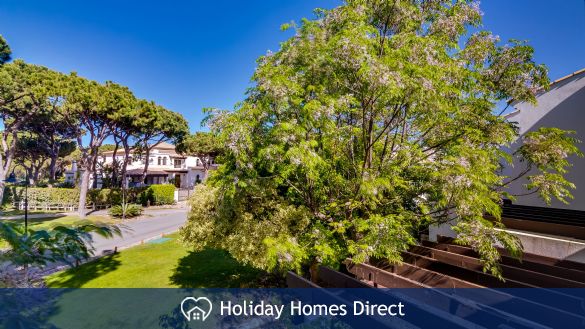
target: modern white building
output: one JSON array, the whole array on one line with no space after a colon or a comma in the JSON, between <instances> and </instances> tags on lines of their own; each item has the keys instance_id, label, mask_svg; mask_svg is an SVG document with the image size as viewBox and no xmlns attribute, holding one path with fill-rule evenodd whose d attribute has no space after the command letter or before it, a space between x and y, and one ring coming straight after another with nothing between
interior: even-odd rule
<instances>
[{"instance_id":1,"label":"modern white building","mask_svg":"<svg viewBox=\"0 0 585 329\"><path fill-rule=\"evenodd\" d=\"M521 146L522 136L541 127L554 127L566 130L576 131L575 138L585 142L585 68L551 83L549 90L543 91L537 95L537 106L527 103L513 103L515 110L507 116L508 120L518 123L520 137L512 147L512 151ZM576 185L576 189L572 191L574 198L568 205L554 200L550 207L585 211L585 158L574 156L568 159L572 166L565 178ZM548 206L535 194L518 197L514 204L533 206ZM526 179L520 179L511 185L510 190L511 194L522 194L527 191L522 186L527 183ZM507 167L504 173L511 177L516 177L525 166L517 163L512 167ZM585 152L585 144L578 144L581 151Z\"/></svg>"},{"instance_id":2,"label":"modern white building","mask_svg":"<svg viewBox=\"0 0 585 329\"><path fill-rule=\"evenodd\" d=\"M144 154L136 154L134 150L130 150L131 158L127 166L127 185L131 187L143 185L142 178L147 160L148 162L148 167L146 176L145 185L173 183L178 188L191 189L197 184L203 181L207 178L205 169L202 160L194 156L185 156L177 153L174 145L167 143L160 143L151 150L148 160L146 159ZM97 182L90 182L90 186L101 187L105 172L102 168L112 167L114 160L121 164L124 159L124 149L118 149L115 158L113 151L106 151L101 153L98 159L97 174ZM80 176L75 162L71 169L65 173L66 182L75 183L76 177ZM213 170L217 169L217 165L212 160L209 170Z\"/></svg>"}]
</instances>

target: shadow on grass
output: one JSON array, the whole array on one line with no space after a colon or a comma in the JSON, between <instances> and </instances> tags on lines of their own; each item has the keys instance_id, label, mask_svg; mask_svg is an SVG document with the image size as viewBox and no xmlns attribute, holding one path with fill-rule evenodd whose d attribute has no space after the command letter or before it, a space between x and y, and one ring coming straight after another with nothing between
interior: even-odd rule
<instances>
[{"instance_id":1,"label":"shadow on grass","mask_svg":"<svg viewBox=\"0 0 585 329\"><path fill-rule=\"evenodd\" d=\"M114 254L108 255L91 262L87 263L82 266L70 269L64 272L48 277L46 282L49 287L56 288L77 288L81 287L86 283L118 268L121 264L118 253Z\"/></svg>"},{"instance_id":2,"label":"shadow on grass","mask_svg":"<svg viewBox=\"0 0 585 329\"><path fill-rule=\"evenodd\" d=\"M176 268L170 278L172 283L182 288L230 288L257 287L261 278L265 276L265 273L250 266L243 265L233 258L226 251L213 249L206 249L199 252L191 252L186 256L180 259Z\"/></svg>"},{"instance_id":3,"label":"shadow on grass","mask_svg":"<svg viewBox=\"0 0 585 329\"><path fill-rule=\"evenodd\" d=\"M43 217L29 217L28 220L29 224L33 225L36 224L41 224L43 223L52 221L60 218L67 217L67 215L65 214L55 213L53 214L44 214ZM20 218L10 218L4 219L0 217L0 220L3 220L7 222L20 223L24 223L24 217ZM30 216L36 215L34 214L30 214Z\"/></svg>"}]
</instances>

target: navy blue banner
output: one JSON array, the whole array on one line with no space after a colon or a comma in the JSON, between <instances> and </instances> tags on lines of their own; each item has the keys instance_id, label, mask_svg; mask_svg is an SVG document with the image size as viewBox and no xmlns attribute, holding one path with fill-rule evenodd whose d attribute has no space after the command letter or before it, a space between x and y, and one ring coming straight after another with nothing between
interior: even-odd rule
<instances>
[{"instance_id":1,"label":"navy blue banner","mask_svg":"<svg viewBox=\"0 0 585 329\"><path fill-rule=\"evenodd\" d=\"M0 289L0 325L5 328L251 328L479 328L585 328L585 289L487 289Z\"/></svg>"}]
</instances>

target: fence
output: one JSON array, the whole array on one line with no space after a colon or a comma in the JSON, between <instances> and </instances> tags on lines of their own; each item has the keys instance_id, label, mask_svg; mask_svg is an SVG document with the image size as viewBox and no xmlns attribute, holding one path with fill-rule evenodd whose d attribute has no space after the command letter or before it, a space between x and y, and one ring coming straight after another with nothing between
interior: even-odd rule
<instances>
[{"instance_id":1,"label":"fence","mask_svg":"<svg viewBox=\"0 0 585 329\"><path fill-rule=\"evenodd\" d=\"M179 188L177 189L178 195L178 201L184 201L188 200L191 195L192 195L194 191L193 189L183 188Z\"/></svg>"},{"instance_id":2,"label":"fence","mask_svg":"<svg viewBox=\"0 0 585 329\"><path fill-rule=\"evenodd\" d=\"M57 211L61 211L72 212L78 210L78 203L70 203L48 202L28 202L28 210ZM111 206L107 204L90 203L85 208L94 210L105 209ZM14 209L23 210L25 209L25 201L16 201L12 203Z\"/></svg>"}]
</instances>

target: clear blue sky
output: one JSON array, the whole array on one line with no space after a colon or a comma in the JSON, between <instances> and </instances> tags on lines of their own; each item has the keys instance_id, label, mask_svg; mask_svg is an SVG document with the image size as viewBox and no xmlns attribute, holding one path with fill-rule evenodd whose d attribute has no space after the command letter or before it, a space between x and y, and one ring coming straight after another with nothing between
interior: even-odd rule
<instances>
[{"instance_id":1,"label":"clear blue sky","mask_svg":"<svg viewBox=\"0 0 585 329\"><path fill-rule=\"evenodd\" d=\"M290 36L290 32L280 32L279 27L283 23L311 16L315 7L331 8L339 5L341 1L327 0L175 1L117 1L3 0L0 4L0 32L9 42L15 57L63 72L76 71L82 76L99 81L111 80L130 87L138 97L149 99L184 115L189 121L192 130L200 130L201 108L216 107L232 109L234 104L243 99L255 66L255 59L269 50L278 50L279 43ZM552 80L585 67L585 0L552 1L548 0L492 0L483 2L484 27L505 39L513 38L527 40L536 48L536 61L547 64Z\"/></svg>"}]
</instances>

